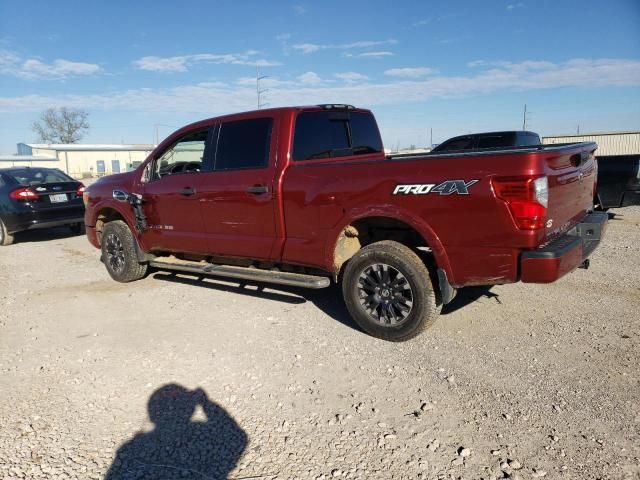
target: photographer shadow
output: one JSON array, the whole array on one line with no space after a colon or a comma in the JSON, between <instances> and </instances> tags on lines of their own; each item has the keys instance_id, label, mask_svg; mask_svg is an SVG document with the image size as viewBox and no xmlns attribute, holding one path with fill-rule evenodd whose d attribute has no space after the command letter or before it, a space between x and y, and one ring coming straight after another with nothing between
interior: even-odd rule
<instances>
[{"instance_id":1,"label":"photographer shadow","mask_svg":"<svg viewBox=\"0 0 640 480\"><path fill-rule=\"evenodd\" d=\"M229 414L221 407L210 400L202 389L189 390L178 384L167 384L155 391L148 400L149 419L154 423L154 430L145 433L140 432L118 449L116 457L105 476L105 480L127 480L132 479L166 480L179 478L186 479L227 479L229 474L235 467L247 444L247 435ZM202 408L206 420L192 420L198 406Z\"/></svg>"}]
</instances>

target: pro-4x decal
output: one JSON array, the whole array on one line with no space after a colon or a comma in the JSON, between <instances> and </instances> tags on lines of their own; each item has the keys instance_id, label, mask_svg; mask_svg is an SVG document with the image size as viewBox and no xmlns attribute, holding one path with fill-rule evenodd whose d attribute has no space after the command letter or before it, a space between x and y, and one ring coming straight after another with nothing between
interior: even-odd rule
<instances>
[{"instance_id":1,"label":"pro-4x decal","mask_svg":"<svg viewBox=\"0 0 640 480\"><path fill-rule=\"evenodd\" d=\"M423 195L430 194L449 195L454 194L465 195L469 195L469 188L480 181L475 179L470 181L460 180L448 180L438 184L398 184L394 189L392 193L394 195Z\"/></svg>"}]
</instances>

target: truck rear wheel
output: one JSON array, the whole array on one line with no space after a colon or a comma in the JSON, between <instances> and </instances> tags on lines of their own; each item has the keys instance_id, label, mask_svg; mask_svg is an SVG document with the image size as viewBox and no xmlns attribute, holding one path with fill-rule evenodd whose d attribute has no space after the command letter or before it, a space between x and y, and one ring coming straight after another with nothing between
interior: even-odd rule
<instances>
[{"instance_id":1,"label":"truck rear wheel","mask_svg":"<svg viewBox=\"0 0 640 480\"><path fill-rule=\"evenodd\" d=\"M129 228L125 222L120 220L115 220L106 224L102 233L101 241L102 259L111 277L118 282L126 283L143 278L147 271L148 265L139 263L136 254L135 239Z\"/></svg>"},{"instance_id":2,"label":"truck rear wheel","mask_svg":"<svg viewBox=\"0 0 640 480\"><path fill-rule=\"evenodd\" d=\"M350 260L345 268L342 285L343 294L346 305L352 317L363 330L375 337L390 341L405 341L414 337L434 324L440 310L427 267L417 254L407 247L395 241L380 241L369 245L358 251Z\"/></svg>"}]
</instances>

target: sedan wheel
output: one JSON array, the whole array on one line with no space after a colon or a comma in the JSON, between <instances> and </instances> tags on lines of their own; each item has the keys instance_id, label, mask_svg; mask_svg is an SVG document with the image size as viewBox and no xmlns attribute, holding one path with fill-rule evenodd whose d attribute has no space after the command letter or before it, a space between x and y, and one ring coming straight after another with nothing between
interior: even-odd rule
<instances>
[{"instance_id":1,"label":"sedan wheel","mask_svg":"<svg viewBox=\"0 0 640 480\"><path fill-rule=\"evenodd\" d=\"M0 246L7 246L12 244L14 240L14 236L8 233L7 228L1 218L0 221Z\"/></svg>"}]
</instances>

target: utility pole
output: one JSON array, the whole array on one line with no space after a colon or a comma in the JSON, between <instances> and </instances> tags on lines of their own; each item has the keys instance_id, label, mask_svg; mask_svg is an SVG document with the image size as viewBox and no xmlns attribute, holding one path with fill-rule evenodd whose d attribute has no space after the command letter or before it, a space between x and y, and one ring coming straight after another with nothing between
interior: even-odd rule
<instances>
[{"instance_id":1,"label":"utility pole","mask_svg":"<svg viewBox=\"0 0 640 480\"><path fill-rule=\"evenodd\" d=\"M430 128L430 142L429 147L430 149L433 148L433 130L434 129Z\"/></svg>"},{"instance_id":2,"label":"utility pole","mask_svg":"<svg viewBox=\"0 0 640 480\"><path fill-rule=\"evenodd\" d=\"M527 112L527 108L526 104L524 104L523 117L523 124L522 129L523 131L526 130L526 123L527 117L526 119Z\"/></svg>"},{"instance_id":3,"label":"utility pole","mask_svg":"<svg viewBox=\"0 0 640 480\"><path fill-rule=\"evenodd\" d=\"M159 140L159 127L178 128L178 127L172 125L162 124L154 124L154 135L155 145L157 145L160 143Z\"/></svg>"},{"instance_id":4,"label":"utility pole","mask_svg":"<svg viewBox=\"0 0 640 480\"><path fill-rule=\"evenodd\" d=\"M577 128L577 133L579 136L580 132L580 126L578 123Z\"/></svg>"},{"instance_id":5,"label":"utility pole","mask_svg":"<svg viewBox=\"0 0 640 480\"><path fill-rule=\"evenodd\" d=\"M262 94L266 93L268 90L267 88L263 89L261 89L260 85L260 81L266 78L268 78L268 76L260 76L259 73L259 68L257 64L256 65L256 82L257 104L257 108L260 109L265 106L269 104L267 103L262 103L261 98Z\"/></svg>"}]
</instances>

